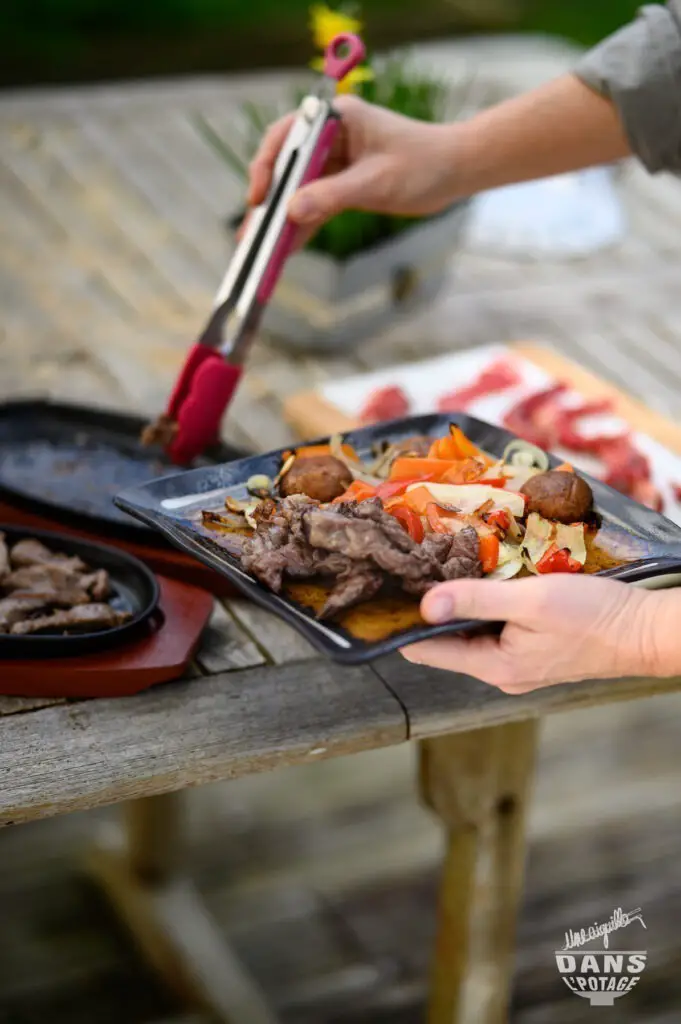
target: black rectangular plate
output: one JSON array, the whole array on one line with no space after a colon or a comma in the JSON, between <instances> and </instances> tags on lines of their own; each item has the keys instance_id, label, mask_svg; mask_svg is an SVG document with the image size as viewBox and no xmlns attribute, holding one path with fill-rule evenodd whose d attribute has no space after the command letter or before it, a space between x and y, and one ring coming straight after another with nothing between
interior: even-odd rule
<instances>
[{"instance_id":1,"label":"black rectangular plate","mask_svg":"<svg viewBox=\"0 0 681 1024\"><path fill-rule=\"evenodd\" d=\"M247 596L291 624L320 651L336 661L347 664L362 664L411 643L482 626L480 622L458 621L438 626L417 626L371 643L357 638L333 622L318 622L310 611L286 597L275 595L239 567L238 560L219 547L192 517L202 508L220 508L227 492L238 498L246 495L245 483L253 474L263 474L273 479L279 470L283 449L221 465L188 471L180 475L158 479L120 494L115 500L119 508L161 532L169 541L227 577ZM598 574L636 583L681 573L681 528L663 516L644 507L583 473L593 489L596 512L607 522L629 533L641 556L636 561ZM412 417L352 431L344 437L362 457L370 457L372 445L384 441L393 442L418 434L436 437L446 435L450 423L454 421L477 446L499 458L514 434L466 415L436 414ZM163 505L197 494L197 500L180 508ZM552 466L560 462L552 457Z\"/></svg>"}]
</instances>

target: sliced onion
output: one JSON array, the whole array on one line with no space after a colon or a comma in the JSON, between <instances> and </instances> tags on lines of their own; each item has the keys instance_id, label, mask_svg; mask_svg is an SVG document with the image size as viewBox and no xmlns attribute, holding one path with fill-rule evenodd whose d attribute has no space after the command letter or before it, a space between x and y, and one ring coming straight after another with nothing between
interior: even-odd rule
<instances>
[{"instance_id":1,"label":"sliced onion","mask_svg":"<svg viewBox=\"0 0 681 1024\"><path fill-rule=\"evenodd\" d=\"M555 524L545 519L536 512L532 512L527 518L525 536L523 542L523 548L534 565L538 563L554 541L554 528Z\"/></svg>"},{"instance_id":2,"label":"sliced onion","mask_svg":"<svg viewBox=\"0 0 681 1024\"><path fill-rule=\"evenodd\" d=\"M541 472L547 471L549 467L549 457L543 450L534 445L520 439L515 439L506 446L502 458L502 462L515 467L533 468Z\"/></svg>"},{"instance_id":3,"label":"sliced onion","mask_svg":"<svg viewBox=\"0 0 681 1024\"><path fill-rule=\"evenodd\" d=\"M367 471L364 465L346 455L342 447L342 439L341 435L334 435L330 440L329 445L329 449L334 458L342 462L351 473L353 478L374 486L378 486L382 481L378 476L373 475Z\"/></svg>"},{"instance_id":4,"label":"sliced onion","mask_svg":"<svg viewBox=\"0 0 681 1024\"><path fill-rule=\"evenodd\" d=\"M555 530L554 541L559 549L568 550L571 557L577 561L582 565L586 564L587 554L585 536L585 525L581 523L567 525L559 523L555 523Z\"/></svg>"},{"instance_id":5,"label":"sliced onion","mask_svg":"<svg viewBox=\"0 0 681 1024\"><path fill-rule=\"evenodd\" d=\"M518 543L524 538L524 529L513 514L508 508L503 508L509 518L509 526L506 532L507 537L512 541Z\"/></svg>"},{"instance_id":6,"label":"sliced onion","mask_svg":"<svg viewBox=\"0 0 681 1024\"><path fill-rule=\"evenodd\" d=\"M517 575L523 568L523 564L522 553L516 545L512 545L502 541L499 546L499 557L497 565L492 573L488 574L486 578L491 579L510 579Z\"/></svg>"},{"instance_id":7,"label":"sliced onion","mask_svg":"<svg viewBox=\"0 0 681 1024\"><path fill-rule=\"evenodd\" d=\"M389 444L378 455L372 464L366 467L366 471L384 480L388 476L393 462L402 450L402 446L398 444Z\"/></svg>"},{"instance_id":8,"label":"sliced onion","mask_svg":"<svg viewBox=\"0 0 681 1024\"><path fill-rule=\"evenodd\" d=\"M244 514L231 512L223 513L206 510L202 510L201 514L203 523L207 525L218 525L226 529L231 530L243 531L246 524L246 518Z\"/></svg>"},{"instance_id":9,"label":"sliced onion","mask_svg":"<svg viewBox=\"0 0 681 1024\"><path fill-rule=\"evenodd\" d=\"M228 495L225 499L225 507L230 513L244 515L247 508L250 504L250 501L240 501Z\"/></svg>"}]
</instances>

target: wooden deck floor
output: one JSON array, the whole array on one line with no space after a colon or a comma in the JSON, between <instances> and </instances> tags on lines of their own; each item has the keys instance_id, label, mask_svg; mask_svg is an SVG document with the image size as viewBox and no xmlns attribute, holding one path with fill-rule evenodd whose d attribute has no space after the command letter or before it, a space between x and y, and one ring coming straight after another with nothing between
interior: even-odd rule
<instances>
[{"instance_id":1,"label":"wooden deck floor","mask_svg":"<svg viewBox=\"0 0 681 1024\"><path fill-rule=\"evenodd\" d=\"M148 409L161 406L181 352L204 314L227 255L221 220L238 203L238 191L197 131L197 114L232 132L237 98L273 95L278 77L245 78L0 98L0 299L2 307L0 390L7 396L42 390L63 397ZM188 853L193 873L227 934L288 1024L415 1024L421 1020L440 845L440 832L415 802L410 751L399 748L192 791L187 800L194 840ZM588 1011L558 979L552 955L565 930L608 918L615 907L643 908L649 963L639 988L598 1017L619 1024L672 1024L681 1005L680 765L681 697L668 697L554 718L544 726L512 1018L518 1024L579 1024ZM495 260L464 251L454 267L455 281L438 306L357 352L324 361L287 356L264 342L254 351L251 370L227 426L237 442L269 448L285 436L279 412L281 395L332 375L471 344L526 337L546 341L673 416L681 413L681 308L677 273L681 260L681 184L669 178L652 180L632 166L621 181L632 230L617 249L568 263ZM79 858L95 824L112 818L113 811L47 821L0 832L0 1024L191 1024L145 972L79 869ZM554 72L566 57L538 49L533 57L481 55L481 72L505 89ZM431 54L447 64L449 50Z\"/></svg>"}]
</instances>

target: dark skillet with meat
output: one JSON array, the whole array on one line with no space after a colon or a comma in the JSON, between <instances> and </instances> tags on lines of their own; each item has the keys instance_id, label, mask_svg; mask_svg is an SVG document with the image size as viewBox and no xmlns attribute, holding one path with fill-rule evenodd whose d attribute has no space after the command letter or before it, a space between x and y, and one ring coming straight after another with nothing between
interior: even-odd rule
<instances>
[{"instance_id":1,"label":"dark skillet with meat","mask_svg":"<svg viewBox=\"0 0 681 1024\"><path fill-rule=\"evenodd\" d=\"M530 478L520 489L528 500L527 513L535 512L547 519L566 524L586 521L592 511L593 495L590 487L586 481L576 473L554 470L538 474Z\"/></svg>"},{"instance_id":2,"label":"dark skillet with meat","mask_svg":"<svg viewBox=\"0 0 681 1024\"><path fill-rule=\"evenodd\" d=\"M158 605L159 586L150 570L135 558L114 548L45 531L32 531L28 537L21 527L6 525L0 531L0 658L45 658L75 655L104 648L137 637Z\"/></svg>"}]
</instances>

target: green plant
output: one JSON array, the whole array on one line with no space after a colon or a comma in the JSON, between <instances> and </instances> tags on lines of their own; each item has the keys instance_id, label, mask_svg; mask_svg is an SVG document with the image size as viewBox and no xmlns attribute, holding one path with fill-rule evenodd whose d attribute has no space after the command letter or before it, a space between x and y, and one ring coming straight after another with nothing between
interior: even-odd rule
<instances>
[{"instance_id":1,"label":"green plant","mask_svg":"<svg viewBox=\"0 0 681 1024\"><path fill-rule=\"evenodd\" d=\"M352 83L352 91L369 101L407 116L430 122L442 121L448 112L450 89L445 80L426 75L413 68L406 58L394 56L382 61L369 59ZM341 261L396 235L414 222L414 218L397 217L349 209L331 219L308 243L308 249L329 255ZM239 147L220 135L200 116L195 123L205 139L224 160L235 174L245 181L248 174L248 165L267 125L287 109L298 106L304 94L303 90L293 90L284 109L248 103L241 106L245 130ZM333 29L331 36L346 23L348 30L356 30L359 23L347 10L317 6L312 11L314 35L319 46L324 42L327 27ZM343 91L348 91L347 79Z\"/></svg>"}]
</instances>

